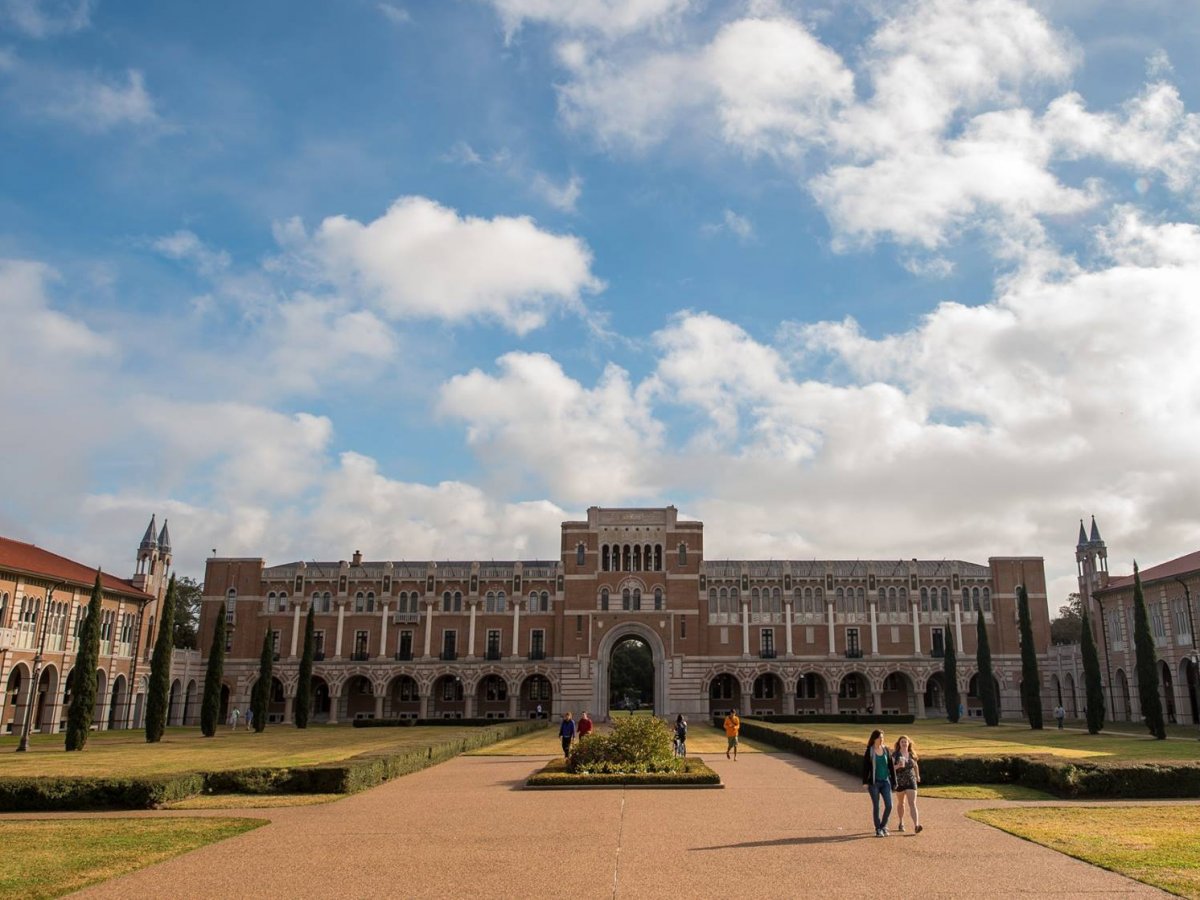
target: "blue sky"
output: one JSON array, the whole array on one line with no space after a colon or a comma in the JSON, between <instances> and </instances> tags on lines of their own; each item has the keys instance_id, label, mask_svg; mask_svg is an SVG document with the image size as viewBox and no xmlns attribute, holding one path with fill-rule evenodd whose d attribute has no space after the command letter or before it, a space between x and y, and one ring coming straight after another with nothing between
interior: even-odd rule
<instances>
[{"instance_id":1,"label":"blue sky","mask_svg":"<svg viewBox=\"0 0 1200 900\"><path fill-rule=\"evenodd\" d=\"M0 477L0 530L121 571L149 513L170 516L182 571L196 574L209 550L279 559L364 553L394 557L555 555L558 522L591 506L671 502L708 524L711 553L779 558L1044 555L1058 596L1070 589L1075 519L1095 512L1115 559L1152 562L1195 548L1200 525L1192 465L1200 387L1189 359L1200 332L1200 231L1196 228L1200 154L1200 9L1194 3L964 0L703 3L698 0L458 0L442 3L115 4L104 0L0 0L0 326L11 337L0 411L27 436L10 442Z\"/></svg>"}]
</instances>

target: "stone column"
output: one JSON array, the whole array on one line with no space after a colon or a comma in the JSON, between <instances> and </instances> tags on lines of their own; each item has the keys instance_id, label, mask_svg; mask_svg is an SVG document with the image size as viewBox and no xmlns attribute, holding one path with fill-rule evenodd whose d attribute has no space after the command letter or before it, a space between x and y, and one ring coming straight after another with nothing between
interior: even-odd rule
<instances>
[{"instance_id":1,"label":"stone column","mask_svg":"<svg viewBox=\"0 0 1200 900\"><path fill-rule=\"evenodd\" d=\"M375 709L374 714L376 719L382 719L384 716L384 702L385 698L383 694L379 694L374 697L375 703Z\"/></svg>"},{"instance_id":2,"label":"stone column","mask_svg":"<svg viewBox=\"0 0 1200 900\"><path fill-rule=\"evenodd\" d=\"M836 715L839 713L838 698L839 685L828 686L829 688L827 696L828 698L829 714Z\"/></svg>"},{"instance_id":3,"label":"stone column","mask_svg":"<svg viewBox=\"0 0 1200 900\"><path fill-rule=\"evenodd\" d=\"M340 704L342 686L335 687L330 686L330 710L328 720L328 724L337 724L338 720L338 708Z\"/></svg>"},{"instance_id":4,"label":"stone column","mask_svg":"<svg viewBox=\"0 0 1200 900\"><path fill-rule=\"evenodd\" d=\"M430 695L426 689L419 694L419 717L424 719L429 717L429 709Z\"/></svg>"},{"instance_id":5,"label":"stone column","mask_svg":"<svg viewBox=\"0 0 1200 900\"><path fill-rule=\"evenodd\" d=\"M510 688L509 701L508 718L516 720L518 712L519 686L515 691Z\"/></svg>"},{"instance_id":6,"label":"stone column","mask_svg":"<svg viewBox=\"0 0 1200 900\"><path fill-rule=\"evenodd\" d=\"M464 684L464 717L469 719L475 717L475 704L476 698L474 692L466 692Z\"/></svg>"},{"instance_id":7,"label":"stone column","mask_svg":"<svg viewBox=\"0 0 1200 900\"><path fill-rule=\"evenodd\" d=\"M742 637L742 642L743 646L742 650L743 656L748 657L750 653L749 626L749 603L747 599L743 599L741 603Z\"/></svg>"},{"instance_id":8,"label":"stone column","mask_svg":"<svg viewBox=\"0 0 1200 900\"><path fill-rule=\"evenodd\" d=\"M878 628L877 605L874 601L870 603L871 652L872 656L878 656Z\"/></svg>"},{"instance_id":9,"label":"stone column","mask_svg":"<svg viewBox=\"0 0 1200 900\"><path fill-rule=\"evenodd\" d=\"M294 695L285 693L283 721L284 724L294 724L294 703L295 699Z\"/></svg>"},{"instance_id":10,"label":"stone column","mask_svg":"<svg viewBox=\"0 0 1200 900\"><path fill-rule=\"evenodd\" d=\"M297 652L301 626L300 619L300 602L293 603L293 626L290 649L290 657L294 658L297 656Z\"/></svg>"},{"instance_id":11,"label":"stone column","mask_svg":"<svg viewBox=\"0 0 1200 900\"><path fill-rule=\"evenodd\" d=\"M474 658L475 652L476 619L478 603L478 599L472 599L468 601L469 607L469 626L466 658L470 659Z\"/></svg>"},{"instance_id":12,"label":"stone column","mask_svg":"<svg viewBox=\"0 0 1200 900\"><path fill-rule=\"evenodd\" d=\"M785 683L784 690L784 715L791 716L795 715L795 702L796 698L794 689L790 691L788 687Z\"/></svg>"},{"instance_id":13,"label":"stone column","mask_svg":"<svg viewBox=\"0 0 1200 900\"><path fill-rule=\"evenodd\" d=\"M425 626L424 647L423 656L427 658L431 656L431 642L435 612L436 600L430 599L425 600L426 609Z\"/></svg>"},{"instance_id":14,"label":"stone column","mask_svg":"<svg viewBox=\"0 0 1200 900\"><path fill-rule=\"evenodd\" d=\"M872 695L873 699L872 700L874 711L877 715L882 713L882 691L874 691Z\"/></svg>"},{"instance_id":15,"label":"stone column","mask_svg":"<svg viewBox=\"0 0 1200 900\"><path fill-rule=\"evenodd\" d=\"M339 601L334 655L333 659L340 659L342 656L342 645L344 626L345 604L344 602Z\"/></svg>"},{"instance_id":16,"label":"stone column","mask_svg":"<svg viewBox=\"0 0 1200 900\"><path fill-rule=\"evenodd\" d=\"M740 694L740 707L739 711L741 716L747 716L751 714L752 710L752 685L749 691L744 684L740 684L741 689Z\"/></svg>"},{"instance_id":17,"label":"stone column","mask_svg":"<svg viewBox=\"0 0 1200 900\"><path fill-rule=\"evenodd\" d=\"M924 718L926 715L923 692L919 690L914 690L916 712L915 714L917 718Z\"/></svg>"},{"instance_id":18,"label":"stone column","mask_svg":"<svg viewBox=\"0 0 1200 900\"><path fill-rule=\"evenodd\" d=\"M514 597L513 608L514 606L513 627L513 640L512 657L519 657L519 643L520 633L519 629L520 611L521 604L519 597Z\"/></svg>"},{"instance_id":19,"label":"stone column","mask_svg":"<svg viewBox=\"0 0 1200 900\"><path fill-rule=\"evenodd\" d=\"M914 655L919 656L922 654L921 646L920 631L919 608L918 603L914 600L912 607L912 624L914 648Z\"/></svg>"},{"instance_id":20,"label":"stone column","mask_svg":"<svg viewBox=\"0 0 1200 900\"><path fill-rule=\"evenodd\" d=\"M827 604L828 649L828 655L833 658L836 654L834 618L835 615L833 603L831 599Z\"/></svg>"},{"instance_id":21,"label":"stone column","mask_svg":"<svg viewBox=\"0 0 1200 900\"><path fill-rule=\"evenodd\" d=\"M793 635L794 613L792 601L789 599L785 604L784 610L785 614L785 631L786 655L790 658L793 654Z\"/></svg>"},{"instance_id":22,"label":"stone column","mask_svg":"<svg viewBox=\"0 0 1200 900\"><path fill-rule=\"evenodd\" d=\"M379 654L380 658L387 658L387 652L388 614L388 601L382 601L381 622L380 647Z\"/></svg>"}]
</instances>

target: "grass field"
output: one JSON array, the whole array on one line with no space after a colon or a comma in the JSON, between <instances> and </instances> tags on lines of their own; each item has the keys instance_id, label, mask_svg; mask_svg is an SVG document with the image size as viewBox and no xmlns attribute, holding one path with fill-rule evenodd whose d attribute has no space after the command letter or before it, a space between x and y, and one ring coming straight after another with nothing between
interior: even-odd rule
<instances>
[{"instance_id":1,"label":"grass field","mask_svg":"<svg viewBox=\"0 0 1200 900\"><path fill-rule=\"evenodd\" d=\"M0 868L0 897L39 898L57 897L95 883L113 878L266 824L266 820L243 818L179 818L175 818L42 820L0 821L0 844L4 849L4 861Z\"/></svg>"},{"instance_id":2,"label":"grass field","mask_svg":"<svg viewBox=\"0 0 1200 900\"><path fill-rule=\"evenodd\" d=\"M346 794L201 794L167 804L164 808L178 810L245 809L261 809L285 807L320 805L344 798Z\"/></svg>"},{"instance_id":3,"label":"grass field","mask_svg":"<svg viewBox=\"0 0 1200 900\"><path fill-rule=\"evenodd\" d=\"M1058 800L1053 795L1017 784L995 784L973 785L958 785L920 786L919 798L978 800L990 800L1051 801Z\"/></svg>"},{"instance_id":4,"label":"grass field","mask_svg":"<svg viewBox=\"0 0 1200 900\"><path fill-rule=\"evenodd\" d=\"M1174 740L1158 741L1150 737L1131 734L1106 734L1092 735L1082 732L1050 728L1037 732L1025 727L1003 725L990 728L982 724L966 723L953 724L935 721L884 727L885 739L891 744L902 734L909 735L919 754L931 756L995 756L1019 754L1047 754L1065 759L1101 761L1112 759L1135 760L1177 760L1200 761L1200 743ZM773 728L857 749L863 748L874 726L849 723L827 724L788 724L763 722Z\"/></svg>"},{"instance_id":5,"label":"grass field","mask_svg":"<svg viewBox=\"0 0 1200 900\"><path fill-rule=\"evenodd\" d=\"M159 744L147 744L141 730L97 732L91 736L84 752L65 753L62 735L34 735L28 753L14 753L16 739L0 740L0 776L37 775L136 775L221 770L259 766L292 767L335 761L375 751L396 751L454 740L479 731L474 727L435 726L396 728L355 728L347 726L311 726L307 729L282 726L268 728L261 734L223 729L213 738L204 738L197 728L169 728Z\"/></svg>"},{"instance_id":6,"label":"grass field","mask_svg":"<svg viewBox=\"0 0 1200 900\"><path fill-rule=\"evenodd\" d=\"M976 810L966 814L971 818L1087 862L1186 897L1200 898L1200 841L1195 837L1200 831L1200 805L1172 805L1147 807L1032 807Z\"/></svg>"}]
</instances>

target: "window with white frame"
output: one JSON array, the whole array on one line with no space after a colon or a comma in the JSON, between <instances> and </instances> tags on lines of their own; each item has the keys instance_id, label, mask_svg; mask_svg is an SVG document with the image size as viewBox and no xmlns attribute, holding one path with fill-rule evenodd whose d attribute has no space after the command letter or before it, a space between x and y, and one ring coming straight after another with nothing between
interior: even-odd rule
<instances>
[{"instance_id":1,"label":"window with white frame","mask_svg":"<svg viewBox=\"0 0 1200 900\"><path fill-rule=\"evenodd\" d=\"M1187 603L1184 598L1179 598L1172 601L1172 608L1176 634L1180 636L1191 634L1191 625Z\"/></svg>"},{"instance_id":2,"label":"window with white frame","mask_svg":"<svg viewBox=\"0 0 1200 900\"><path fill-rule=\"evenodd\" d=\"M1152 602L1148 605L1151 625L1153 634L1156 641L1164 640L1166 635L1161 607L1158 602Z\"/></svg>"}]
</instances>

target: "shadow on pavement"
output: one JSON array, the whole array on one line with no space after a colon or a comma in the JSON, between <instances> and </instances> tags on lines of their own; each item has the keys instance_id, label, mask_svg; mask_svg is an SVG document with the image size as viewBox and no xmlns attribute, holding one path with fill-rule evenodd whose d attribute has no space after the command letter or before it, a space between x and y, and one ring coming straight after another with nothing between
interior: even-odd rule
<instances>
[{"instance_id":1,"label":"shadow on pavement","mask_svg":"<svg viewBox=\"0 0 1200 900\"><path fill-rule=\"evenodd\" d=\"M703 847L689 848L690 852L769 847L825 844L855 841L875 836L865 832L857 834L831 835L818 835L770 840L744 842L732 844Z\"/></svg>"}]
</instances>

